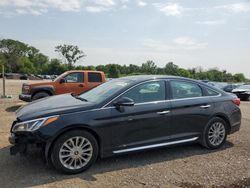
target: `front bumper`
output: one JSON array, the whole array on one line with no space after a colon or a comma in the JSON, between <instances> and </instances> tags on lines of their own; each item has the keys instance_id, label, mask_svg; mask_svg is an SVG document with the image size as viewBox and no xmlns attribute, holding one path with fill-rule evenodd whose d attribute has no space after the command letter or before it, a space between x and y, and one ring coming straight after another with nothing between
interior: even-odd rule
<instances>
[{"instance_id":1,"label":"front bumper","mask_svg":"<svg viewBox=\"0 0 250 188\"><path fill-rule=\"evenodd\" d=\"M11 135L9 137L9 142L13 145L10 148L10 154L12 155L16 155L18 153L22 154L26 153L29 147L36 146L42 146L44 143L45 142L40 139L36 137L38 136L31 134L27 133L23 134L15 135L17 134L11 133Z\"/></svg>"},{"instance_id":2,"label":"front bumper","mask_svg":"<svg viewBox=\"0 0 250 188\"><path fill-rule=\"evenodd\" d=\"M20 94L19 97L19 99L24 101L27 102L31 102L31 98L32 100L31 95L25 94Z\"/></svg>"}]
</instances>

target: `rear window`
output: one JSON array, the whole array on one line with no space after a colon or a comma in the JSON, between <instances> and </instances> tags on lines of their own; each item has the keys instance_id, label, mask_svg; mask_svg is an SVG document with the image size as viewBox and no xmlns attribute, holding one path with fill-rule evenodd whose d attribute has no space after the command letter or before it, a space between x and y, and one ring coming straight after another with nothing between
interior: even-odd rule
<instances>
[{"instance_id":1,"label":"rear window","mask_svg":"<svg viewBox=\"0 0 250 188\"><path fill-rule=\"evenodd\" d=\"M100 73L89 72L88 75L88 82L102 82L102 77Z\"/></svg>"},{"instance_id":2,"label":"rear window","mask_svg":"<svg viewBox=\"0 0 250 188\"><path fill-rule=\"evenodd\" d=\"M215 96L219 95L219 93L211 89L205 88L203 88L205 96Z\"/></svg>"},{"instance_id":3,"label":"rear window","mask_svg":"<svg viewBox=\"0 0 250 188\"><path fill-rule=\"evenodd\" d=\"M203 96L202 95L202 91L200 87L196 84L188 82L182 81L172 81L170 82L172 93L173 100L174 99L192 98L199 97Z\"/></svg>"}]
</instances>

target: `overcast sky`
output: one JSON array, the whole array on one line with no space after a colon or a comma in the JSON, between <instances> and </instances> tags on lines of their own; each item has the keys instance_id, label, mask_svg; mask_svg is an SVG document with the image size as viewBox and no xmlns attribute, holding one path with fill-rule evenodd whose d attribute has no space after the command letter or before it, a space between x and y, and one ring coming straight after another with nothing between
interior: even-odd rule
<instances>
[{"instance_id":1,"label":"overcast sky","mask_svg":"<svg viewBox=\"0 0 250 188\"><path fill-rule=\"evenodd\" d=\"M78 64L93 65L113 63L126 64L140 64L148 60L154 60L159 67L164 66L167 62L172 61L181 67L187 68L198 67L211 68L216 67L233 73L242 72L250 79L250 0L174 0L170 1L156 0L0 0L0 38L10 38L19 40L35 46L51 58L59 56L53 51L56 45L64 43L78 45L88 56Z\"/></svg>"}]
</instances>

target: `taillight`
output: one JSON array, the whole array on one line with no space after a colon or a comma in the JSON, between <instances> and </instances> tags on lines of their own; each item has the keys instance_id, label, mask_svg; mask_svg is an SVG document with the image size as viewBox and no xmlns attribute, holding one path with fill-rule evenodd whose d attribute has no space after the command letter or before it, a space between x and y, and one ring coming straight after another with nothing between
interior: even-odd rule
<instances>
[{"instance_id":1,"label":"taillight","mask_svg":"<svg viewBox=\"0 0 250 188\"><path fill-rule=\"evenodd\" d=\"M235 105L240 106L241 101L240 100L239 98L236 98L231 101L235 104Z\"/></svg>"}]
</instances>

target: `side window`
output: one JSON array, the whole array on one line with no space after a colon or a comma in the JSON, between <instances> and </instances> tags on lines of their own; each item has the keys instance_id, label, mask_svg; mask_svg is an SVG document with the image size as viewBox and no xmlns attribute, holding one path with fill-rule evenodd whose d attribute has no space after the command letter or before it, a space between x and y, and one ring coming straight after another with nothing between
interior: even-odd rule
<instances>
[{"instance_id":1,"label":"side window","mask_svg":"<svg viewBox=\"0 0 250 188\"><path fill-rule=\"evenodd\" d=\"M210 89L206 88L203 88L205 96L215 96L219 95L219 93Z\"/></svg>"},{"instance_id":2,"label":"side window","mask_svg":"<svg viewBox=\"0 0 250 188\"><path fill-rule=\"evenodd\" d=\"M181 81L170 81L171 91L172 89L172 95L173 99L177 99L188 98L198 97L202 96L202 91L199 85L193 83Z\"/></svg>"},{"instance_id":3,"label":"side window","mask_svg":"<svg viewBox=\"0 0 250 188\"><path fill-rule=\"evenodd\" d=\"M102 77L100 73L89 72L88 75L88 82L102 82Z\"/></svg>"},{"instance_id":4,"label":"side window","mask_svg":"<svg viewBox=\"0 0 250 188\"><path fill-rule=\"evenodd\" d=\"M133 99L135 103L151 102L156 101L166 100L165 81L152 81L154 82L150 82L142 84L133 88L123 95L122 97L127 97Z\"/></svg>"},{"instance_id":5,"label":"side window","mask_svg":"<svg viewBox=\"0 0 250 188\"><path fill-rule=\"evenodd\" d=\"M73 73L69 74L66 76L64 78L67 84L68 83L82 83L84 79L84 74L82 73Z\"/></svg>"}]
</instances>

